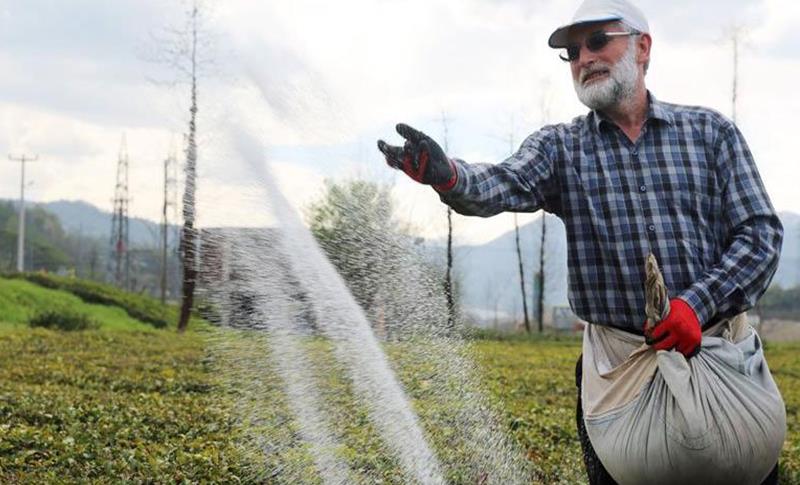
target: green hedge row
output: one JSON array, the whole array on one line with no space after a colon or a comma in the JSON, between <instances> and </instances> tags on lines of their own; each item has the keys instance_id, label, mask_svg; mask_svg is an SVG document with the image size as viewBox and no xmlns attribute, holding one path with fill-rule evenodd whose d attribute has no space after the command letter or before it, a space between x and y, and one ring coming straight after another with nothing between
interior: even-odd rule
<instances>
[{"instance_id":1,"label":"green hedge row","mask_svg":"<svg viewBox=\"0 0 800 485\"><path fill-rule=\"evenodd\" d=\"M29 319L29 326L33 328L38 327L62 330L65 331L78 331L90 329L96 329L100 327L100 324L92 319L89 315L72 311L62 311L49 310L39 312Z\"/></svg>"}]
</instances>

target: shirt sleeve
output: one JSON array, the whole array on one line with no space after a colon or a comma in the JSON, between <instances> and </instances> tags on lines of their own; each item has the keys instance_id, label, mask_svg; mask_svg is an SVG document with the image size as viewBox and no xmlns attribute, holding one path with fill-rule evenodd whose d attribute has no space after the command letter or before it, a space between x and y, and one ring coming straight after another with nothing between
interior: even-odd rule
<instances>
[{"instance_id":1,"label":"shirt sleeve","mask_svg":"<svg viewBox=\"0 0 800 485\"><path fill-rule=\"evenodd\" d=\"M724 177L722 185L722 215L728 237L721 257L717 264L704 272L698 281L678 295L694 309L702 325L715 316L730 317L752 308L767 288L777 268L783 236L783 227L771 204L749 149L741 133L731 122L722 129L715 151L720 176Z\"/></svg>"},{"instance_id":2,"label":"shirt sleeve","mask_svg":"<svg viewBox=\"0 0 800 485\"><path fill-rule=\"evenodd\" d=\"M544 129L529 136L514 155L498 164L490 164L484 163L470 164L458 159L453 160L457 173L457 182L451 190L439 193L441 200L460 214L487 217L492 216L504 211L525 212L534 212L542 208L557 214L558 198L557 178L555 174L553 134Z\"/></svg>"}]
</instances>

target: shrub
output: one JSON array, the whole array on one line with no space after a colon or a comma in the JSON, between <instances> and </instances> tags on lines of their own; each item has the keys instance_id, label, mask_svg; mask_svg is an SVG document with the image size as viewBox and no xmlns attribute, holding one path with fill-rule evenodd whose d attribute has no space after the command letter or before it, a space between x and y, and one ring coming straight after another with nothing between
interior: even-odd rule
<instances>
[{"instance_id":1,"label":"shrub","mask_svg":"<svg viewBox=\"0 0 800 485\"><path fill-rule=\"evenodd\" d=\"M29 321L30 327L38 327L62 330L65 331L78 331L99 328L99 324L86 314L69 311L48 310L39 312L32 317Z\"/></svg>"}]
</instances>

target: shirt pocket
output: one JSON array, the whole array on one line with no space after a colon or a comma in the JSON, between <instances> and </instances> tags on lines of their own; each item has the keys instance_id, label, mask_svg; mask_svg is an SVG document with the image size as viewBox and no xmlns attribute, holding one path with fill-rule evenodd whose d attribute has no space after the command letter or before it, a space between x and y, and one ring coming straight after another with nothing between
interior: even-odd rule
<instances>
[{"instance_id":1,"label":"shirt pocket","mask_svg":"<svg viewBox=\"0 0 800 485\"><path fill-rule=\"evenodd\" d=\"M580 198L582 205L579 210L588 209L588 213L592 215L593 223L604 228L618 227L621 221L629 220L636 210L632 204L638 203L631 198L630 190L627 186L627 182L618 171L605 169L598 160L596 163L585 163L573 168L573 172L576 182L579 187Z\"/></svg>"}]
</instances>

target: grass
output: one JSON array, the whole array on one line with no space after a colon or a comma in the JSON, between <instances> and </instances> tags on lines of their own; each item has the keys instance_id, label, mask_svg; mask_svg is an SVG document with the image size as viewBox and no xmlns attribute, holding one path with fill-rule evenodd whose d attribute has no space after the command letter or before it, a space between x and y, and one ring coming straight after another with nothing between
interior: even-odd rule
<instances>
[{"instance_id":1,"label":"grass","mask_svg":"<svg viewBox=\"0 0 800 485\"><path fill-rule=\"evenodd\" d=\"M87 303L77 296L71 293L55 289L46 288L25 280L0 278L0 318L2 322L0 329L28 325L29 320L41 311L57 311L72 312L89 315L95 321L101 322L104 329L111 330L124 330L153 331L152 326L132 317L122 307L91 303Z\"/></svg>"},{"instance_id":2,"label":"grass","mask_svg":"<svg viewBox=\"0 0 800 485\"><path fill-rule=\"evenodd\" d=\"M113 286L93 281L44 273L13 273L6 278L22 279L46 288L66 291L78 297L86 303L93 303L117 307L122 309L132 318L151 325L156 328L165 328L172 322L176 321L177 313L174 307L162 305L159 301L146 295L127 292L120 290Z\"/></svg>"}]
</instances>

